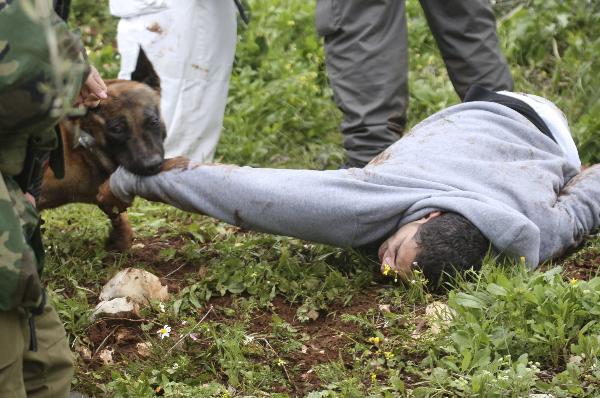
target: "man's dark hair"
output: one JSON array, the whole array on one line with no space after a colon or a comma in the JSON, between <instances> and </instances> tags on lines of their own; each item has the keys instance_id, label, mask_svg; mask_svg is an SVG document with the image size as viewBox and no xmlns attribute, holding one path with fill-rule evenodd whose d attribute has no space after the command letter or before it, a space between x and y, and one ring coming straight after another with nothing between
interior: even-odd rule
<instances>
[{"instance_id":1,"label":"man's dark hair","mask_svg":"<svg viewBox=\"0 0 600 398\"><path fill-rule=\"evenodd\" d=\"M456 213L447 212L429 220L420 226L415 235L415 240L418 246L418 252L414 260L416 264L433 287L439 287L442 274L452 276L457 274L462 275L469 269L479 270L490 246L489 242L477 227L464 217Z\"/></svg>"}]
</instances>

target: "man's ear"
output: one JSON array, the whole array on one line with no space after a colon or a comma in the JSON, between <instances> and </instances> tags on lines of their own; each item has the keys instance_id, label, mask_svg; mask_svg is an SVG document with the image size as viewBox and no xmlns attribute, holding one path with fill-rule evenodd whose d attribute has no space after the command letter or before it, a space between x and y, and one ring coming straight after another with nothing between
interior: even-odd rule
<instances>
[{"instance_id":1,"label":"man's ear","mask_svg":"<svg viewBox=\"0 0 600 398\"><path fill-rule=\"evenodd\" d=\"M443 214L442 213L441 211L435 211L431 213L430 213L424 217L425 219L429 220L436 217L438 217Z\"/></svg>"},{"instance_id":2,"label":"man's ear","mask_svg":"<svg viewBox=\"0 0 600 398\"><path fill-rule=\"evenodd\" d=\"M131 80L140 82L145 84L149 86L155 90L160 94L160 79L155 70L152 64L143 50L140 46L136 67L131 76Z\"/></svg>"},{"instance_id":3,"label":"man's ear","mask_svg":"<svg viewBox=\"0 0 600 398\"><path fill-rule=\"evenodd\" d=\"M438 217L443 214L441 211L435 211L426 215L417 221L417 222L421 224L426 222L434 218Z\"/></svg>"}]
</instances>

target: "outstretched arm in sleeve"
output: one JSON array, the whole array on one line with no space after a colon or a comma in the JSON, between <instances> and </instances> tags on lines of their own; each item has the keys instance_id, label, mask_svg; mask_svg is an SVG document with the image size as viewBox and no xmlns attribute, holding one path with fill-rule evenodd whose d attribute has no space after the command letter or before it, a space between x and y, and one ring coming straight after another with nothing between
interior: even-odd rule
<instances>
[{"instance_id":1,"label":"outstretched arm in sleeve","mask_svg":"<svg viewBox=\"0 0 600 398\"><path fill-rule=\"evenodd\" d=\"M372 184L356 177L349 170L333 170L325 171L253 168L228 165L189 164L183 159L174 168L149 177L138 177L121 168L112 175L107 196L112 194L124 202L130 202L135 195L154 201L166 203L187 211L205 214L229 223L249 229L289 236L345 247L383 238L397 225L398 218L390 217L380 224L364 226L359 222L359 215L378 211L379 206L374 199L393 188ZM101 205L107 200L99 197Z\"/></svg>"},{"instance_id":2,"label":"outstretched arm in sleeve","mask_svg":"<svg viewBox=\"0 0 600 398\"><path fill-rule=\"evenodd\" d=\"M564 254L567 250L580 244L585 236L600 226L600 163L583 171L571 180L558 196L557 201L552 210L548 228L542 232L540 255L542 261L558 257Z\"/></svg>"}]
</instances>

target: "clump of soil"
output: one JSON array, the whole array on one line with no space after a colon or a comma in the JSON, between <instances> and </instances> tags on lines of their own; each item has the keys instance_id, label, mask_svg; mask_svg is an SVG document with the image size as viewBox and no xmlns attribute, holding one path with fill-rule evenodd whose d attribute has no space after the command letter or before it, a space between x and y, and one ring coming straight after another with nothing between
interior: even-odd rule
<instances>
[{"instance_id":1,"label":"clump of soil","mask_svg":"<svg viewBox=\"0 0 600 398\"><path fill-rule=\"evenodd\" d=\"M128 360L137 359L139 356L136 344L143 341L144 336L139 327L142 321L119 319L103 319L95 322L87 328L87 335L90 345L88 348L91 350L92 356L90 360L86 361L89 368L96 368L102 364L102 361L98 354L105 349L113 349L115 354L114 358L116 362L121 358L127 358Z\"/></svg>"},{"instance_id":2,"label":"clump of soil","mask_svg":"<svg viewBox=\"0 0 600 398\"><path fill-rule=\"evenodd\" d=\"M600 257L598 253L592 252L587 252L581 253L569 259L562 264L563 270L564 268L563 275L568 279L589 280L596 276L600 273Z\"/></svg>"}]
</instances>

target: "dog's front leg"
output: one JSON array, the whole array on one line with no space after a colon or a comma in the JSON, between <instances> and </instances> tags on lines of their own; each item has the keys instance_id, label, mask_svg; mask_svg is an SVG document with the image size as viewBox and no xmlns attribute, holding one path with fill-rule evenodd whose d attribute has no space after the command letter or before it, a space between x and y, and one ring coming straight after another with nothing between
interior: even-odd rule
<instances>
[{"instance_id":1,"label":"dog's front leg","mask_svg":"<svg viewBox=\"0 0 600 398\"><path fill-rule=\"evenodd\" d=\"M99 188L96 200L101 210L109 217L112 227L106 242L106 246L107 250L116 251L126 251L131 245L133 237L133 232L129 222L127 214L125 212L131 203L125 203L121 201L110 192L109 180L106 180Z\"/></svg>"},{"instance_id":2,"label":"dog's front leg","mask_svg":"<svg viewBox=\"0 0 600 398\"><path fill-rule=\"evenodd\" d=\"M112 227L106 242L106 249L110 251L116 251L123 252L130 248L133 237L133 232L128 219L127 213L123 212L119 213L108 214Z\"/></svg>"}]
</instances>

